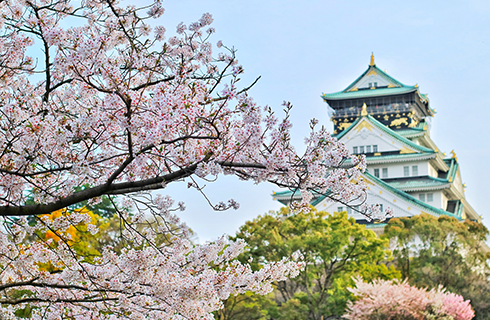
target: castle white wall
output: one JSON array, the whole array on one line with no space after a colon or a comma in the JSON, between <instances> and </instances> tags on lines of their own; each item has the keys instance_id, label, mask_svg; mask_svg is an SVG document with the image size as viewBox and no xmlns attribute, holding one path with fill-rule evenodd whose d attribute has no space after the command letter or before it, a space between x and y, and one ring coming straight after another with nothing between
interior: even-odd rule
<instances>
[{"instance_id":1,"label":"castle white wall","mask_svg":"<svg viewBox=\"0 0 490 320\"><path fill-rule=\"evenodd\" d=\"M376 75L372 75L365 77L358 82L358 88L369 88L373 87L375 82L376 82L378 87L382 86L386 86L390 84L389 83L386 79L381 76L377 74ZM368 85L371 84L371 86Z\"/></svg>"},{"instance_id":2,"label":"castle white wall","mask_svg":"<svg viewBox=\"0 0 490 320\"><path fill-rule=\"evenodd\" d=\"M421 192L406 192L408 193L415 198L422 201L420 197L421 193L423 195L425 200L424 202L436 208L440 209L445 210L447 206L447 199L441 191L425 191ZM428 200L428 194L432 194L433 200L431 201Z\"/></svg>"},{"instance_id":3,"label":"castle white wall","mask_svg":"<svg viewBox=\"0 0 490 320\"><path fill-rule=\"evenodd\" d=\"M429 176L437 178L438 177L438 173L436 169L429 163L429 174L428 174Z\"/></svg>"},{"instance_id":4,"label":"castle white wall","mask_svg":"<svg viewBox=\"0 0 490 320\"><path fill-rule=\"evenodd\" d=\"M462 194L464 193L464 190L461 175L459 169L455 177L454 184L454 185L458 191Z\"/></svg>"},{"instance_id":5,"label":"castle white wall","mask_svg":"<svg viewBox=\"0 0 490 320\"><path fill-rule=\"evenodd\" d=\"M347 135L346 139L340 139L347 147L350 152L353 152L353 147L357 147L364 146L364 147L369 146L378 145L378 152L384 152L400 150L399 146L394 144L392 140L385 139L376 132L372 132L364 128L360 132L360 133L355 135L351 137Z\"/></svg>"},{"instance_id":6,"label":"castle white wall","mask_svg":"<svg viewBox=\"0 0 490 320\"><path fill-rule=\"evenodd\" d=\"M425 176L429 175L431 165L426 161L416 161L412 162L393 163L377 164L368 165L368 172L374 176L375 169L380 169L380 178L384 179L382 172L383 167L388 169L388 178L401 178L406 177L404 174L404 167L407 166L409 167L409 173L410 173L409 177L418 176ZM418 170L418 174L413 176L413 166L417 166Z\"/></svg>"}]
</instances>

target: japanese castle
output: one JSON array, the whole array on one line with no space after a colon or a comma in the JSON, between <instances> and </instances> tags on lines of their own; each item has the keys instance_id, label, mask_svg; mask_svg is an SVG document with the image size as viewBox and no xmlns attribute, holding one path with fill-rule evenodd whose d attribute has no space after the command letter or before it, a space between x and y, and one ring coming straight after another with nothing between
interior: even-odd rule
<instances>
[{"instance_id":1,"label":"japanese castle","mask_svg":"<svg viewBox=\"0 0 490 320\"><path fill-rule=\"evenodd\" d=\"M392 207L394 217L412 216L427 213L435 216L446 215L462 220L467 219L478 221L482 220L465 198L465 186L462 181L461 172L456 155L453 150L448 157L440 151L430 137L429 117L434 117L435 111L430 106L428 97L420 92L417 85L409 86L399 82L377 67L372 54L370 63L366 71L343 91L321 95L331 109L334 128L334 135L339 141L343 142L352 153L366 155L368 169L363 175L369 187L366 202L380 204L383 208ZM366 223L377 232L382 230L385 224L370 224L365 217L349 207L330 201L323 195L317 194L311 204L320 211L346 211L360 223ZM300 196L288 191L273 193L274 199L286 204Z\"/></svg>"}]
</instances>

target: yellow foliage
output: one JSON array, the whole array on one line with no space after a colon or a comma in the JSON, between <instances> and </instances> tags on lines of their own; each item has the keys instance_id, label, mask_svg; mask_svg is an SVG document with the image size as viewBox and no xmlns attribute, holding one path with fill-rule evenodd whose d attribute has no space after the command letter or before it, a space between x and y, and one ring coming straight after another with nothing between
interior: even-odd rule
<instances>
[{"instance_id":1,"label":"yellow foliage","mask_svg":"<svg viewBox=\"0 0 490 320\"><path fill-rule=\"evenodd\" d=\"M52 239L57 242L61 241L61 237L66 240L69 245L80 240L80 231L84 232L88 231L85 224L82 224L75 227L72 225L68 227L65 231L57 230L48 230L45 235L45 239ZM63 216L70 216L72 213L85 214L89 215L91 218L91 223L97 226L97 223L101 218L85 207L69 210L65 208L58 210L44 216L48 217L50 221L54 221L54 220Z\"/></svg>"}]
</instances>

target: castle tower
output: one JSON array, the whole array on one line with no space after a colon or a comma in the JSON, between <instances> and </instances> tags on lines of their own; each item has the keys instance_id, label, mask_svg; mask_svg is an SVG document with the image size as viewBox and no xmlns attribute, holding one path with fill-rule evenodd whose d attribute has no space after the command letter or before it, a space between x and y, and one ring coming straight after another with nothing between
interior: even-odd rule
<instances>
[{"instance_id":1,"label":"castle tower","mask_svg":"<svg viewBox=\"0 0 490 320\"><path fill-rule=\"evenodd\" d=\"M372 55L370 63L366 71L345 89L339 92L322 95L323 99L332 108L333 112L334 134L338 134L350 126L355 119L360 115L362 107L365 103L368 113L381 123L393 129L402 129L418 127L424 120L427 116L434 116L435 112L429 106L429 102L427 95L420 93L418 85L410 86L404 84L396 80L377 67L374 61L374 55Z\"/></svg>"},{"instance_id":2,"label":"castle tower","mask_svg":"<svg viewBox=\"0 0 490 320\"><path fill-rule=\"evenodd\" d=\"M467 219L480 221L480 217L467 201L464 194L465 190L458 161L454 150L449 157L440 151L430 137L430 132L427 120L435 114L426 95L421 93L417 85L409 86L399 82L377 67L372 54L368 69L343 91L321 95L331 109L335 137L346 145L352 154L365 154L368 166L364 178L369 187L367 203L380 204L383 208L392 207L395 217L410 216L426 213L437 216L446 215L462 220ZM312 203L318 210L330 212L345 210L359 222L368 224L372 228L381 230L385 224L372 224L364 217L351 208L328 200L328 195L317 194ZM273 193L275 199L285 204L300 197L290 191Z\"/></svg>"}]
</instances>

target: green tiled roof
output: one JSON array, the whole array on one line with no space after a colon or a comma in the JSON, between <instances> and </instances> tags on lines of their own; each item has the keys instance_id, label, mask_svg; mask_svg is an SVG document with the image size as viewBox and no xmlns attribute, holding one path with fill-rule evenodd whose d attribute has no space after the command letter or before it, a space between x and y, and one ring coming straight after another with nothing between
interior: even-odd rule
<instances>
[{"instance_id":1,"label":"green tiled roof","mask_svg":"<svg viewBox=\"0 0 490 320\"><path fill-rule=\"evenodd\" d=\"M436 154L436 152L432 151L433 152L421 153L399 154L375 156L371 156L366 158L368 164L370 164L378 162L378 161L393 160L392 162L401 162L421 159L428 159L435 158Z\"/></svg>"},{"instance_id":2,"label":"green tiled roof","mask_svg":"<svg viewBox=\"0 0 490 320\"><path fill-rule=\"evenodd\" d=\"M386 155L376 156L370 156L366 158L368 164L373 164L378 163L378 161L384 162L386 161L393 160L390 162L400 162L418 160L422 160L431 159L436 157L436 152L433 151L429 153L421 153L399 154ZM349 164L351 159L346 159L344 164Z\"/></svg>"},{"instance_id":3,"label":"green tiled roof","mask_svg":"<svg viewBox=\"0 0 490 320\"><path fill-rule=\"evenodd\" d=\"M458 170L459 165L456 159L454 158L450 158L448 159L444 159L444 162L448 165L449 169L449 170L446 177L449 181L450 178L453 182L455 178Z\"/></svg>"},{"instance_id":4,"label":"green tiled roof","mask_svg":"<svg viewBox=\"0 0 490 320\"><path fill-rule=\"evenodd\" d=\"M383 88L371 89L345 92L343 91L338 92L329 94L322 94L322 98L325 100L332 100L351 99L368 97L383 96L393 95L406 93L413 92L418 89L414 87L406 86L407 87Z\"/></svg>"},{"instance_id":5,"label":"green tiled roof","mask_svg":"<svg viewBox=\"0 0 490 320\"><path fill-rule=\"evenodd\" d=\"M417 126L417 127L408 128L406 129L396 130L395 132L400 135L404 137L409 137L416 136L421 134L425 131L424 128L427 124L426 122L420 122Z\"/></svg>"},{"instance_id":6,"label":"green tiled roof","mask_svg":"<svg viewBox=\"0 0 490 320\"><path fill-rule=\"evenodd\" d=\"M349 90L354 87L357 82L365 75L370 71L373 70L378 74L380 75L397 87L407 87L407 86L390 76L386 73L380 69L374 64L369 66L368 69L349 85L346 89L342 90L345 92Z\"/></svg>"},{"instance_id":7,"label":"green tiled roof","mask_svg":"<svg viewBox=\"0 0 490 320\"><path fill-rule=\"evenodd\" d=\"M271 195L274 197L286 198L290 198L297 199L301 197L301 192L298 190L293 191L295 192L288 190L285 191L275 192ZM326 196L317 192L313 191L312 193L313 193L314 198L311 203L311 205L315 206L323 200ZM282 202L279 200L278 200L278 201Z\"/></svg>"},{"instance_id":8,"label":"green tiled roof","mask_svg":"<svg viewBox=\"0 0 490 320\"><path fill-rule=\"evenodd\" d=\"M400 189L406 191L413 191L421 189L426 189L428 188L433 189L437 189L448 185L449 181L445 179L431 177L427 176L428 177L419 178L401 179L390 181L383 181L386 183L395 188Z\"/></svg>"},{"instance_id":9,"label":"green tiled roof","mask_svg":"<svg viewBox=\"0 0 490 320\"><path fill-rule=\"evenodd\" d=\"M441 209L436 208L428 204L417 199L405 192L396 188L395 187L372 175L365 171L364 175L370 180L374 181L378 185L383 188L405 200L413 205L423 209L425 211L437 215L446 215L457 218L459 220L461 220L461 210L454 214ZM293 195L293 191L285 191L279 192L273 194L274 197L280 196L285 198L286 196L295 198L300 196L300 194L297 190ZM320 196L313 200L311 204L315 206L321 202L327 196L316 193Z\"/></svg>"},{"instance_id":10,"label":"green tiled roof","mask_svg":"<svg viewBox=\"0 0 490 320\"><path fill-rule=\"evenodd\" d=\"M417 91L417 87L413 86L408 86L402 83L390 76L375 65L370 65L363 74L362 74L353 82L345 89L339 92L328 94L322 94L323 99L327 100L350 99L365 97L383 96L390 95L400 94ZM388 88L383 88L369 89L354 91L348 91L355 87L358 82L367 74L373 71L378 75L384 78L394 87ZM422 98L425 99L425 95L422 95Z\"/></svg>"},{"instance_id":11,"label":"green tiled roof","mask_svg":"<svg viewBox=\"0 0 490 320\"><path fill-rule=\"evenodd\" d=\"M370 223L365 225L366 229L383 228L388 224L386 223Z\"/></svg>"},{"instance_id":12,"label":"green tiled roof","mask_svg":"<svg viewBox=\"0 0 490 320\"><path fill-rule=\"evenodd\" d=\"M420 130L416 130L407 129L403 130L397 130L396 133L406 138L411 138L420 136L424 135L424 131Z\"/></svg>"},{"instance_id":13,"label":"green tiled roof","mask_svg":"<svg viewBox=\"0 0 490 320\"><path fill-rule=\"evenodd\" d=\"M372 180L377 184L389 191L399 196L404 199L408 202L419 207L424 209L424 210L432 213L438 215L446 215L457 218L459 220L461 220L461 217L459 217L454 214L441 209L436 208L430 205L415 198L407 193L392 186L380 179L366 172L365 174L368 178Z\"/></svg>"}]
</instances>

